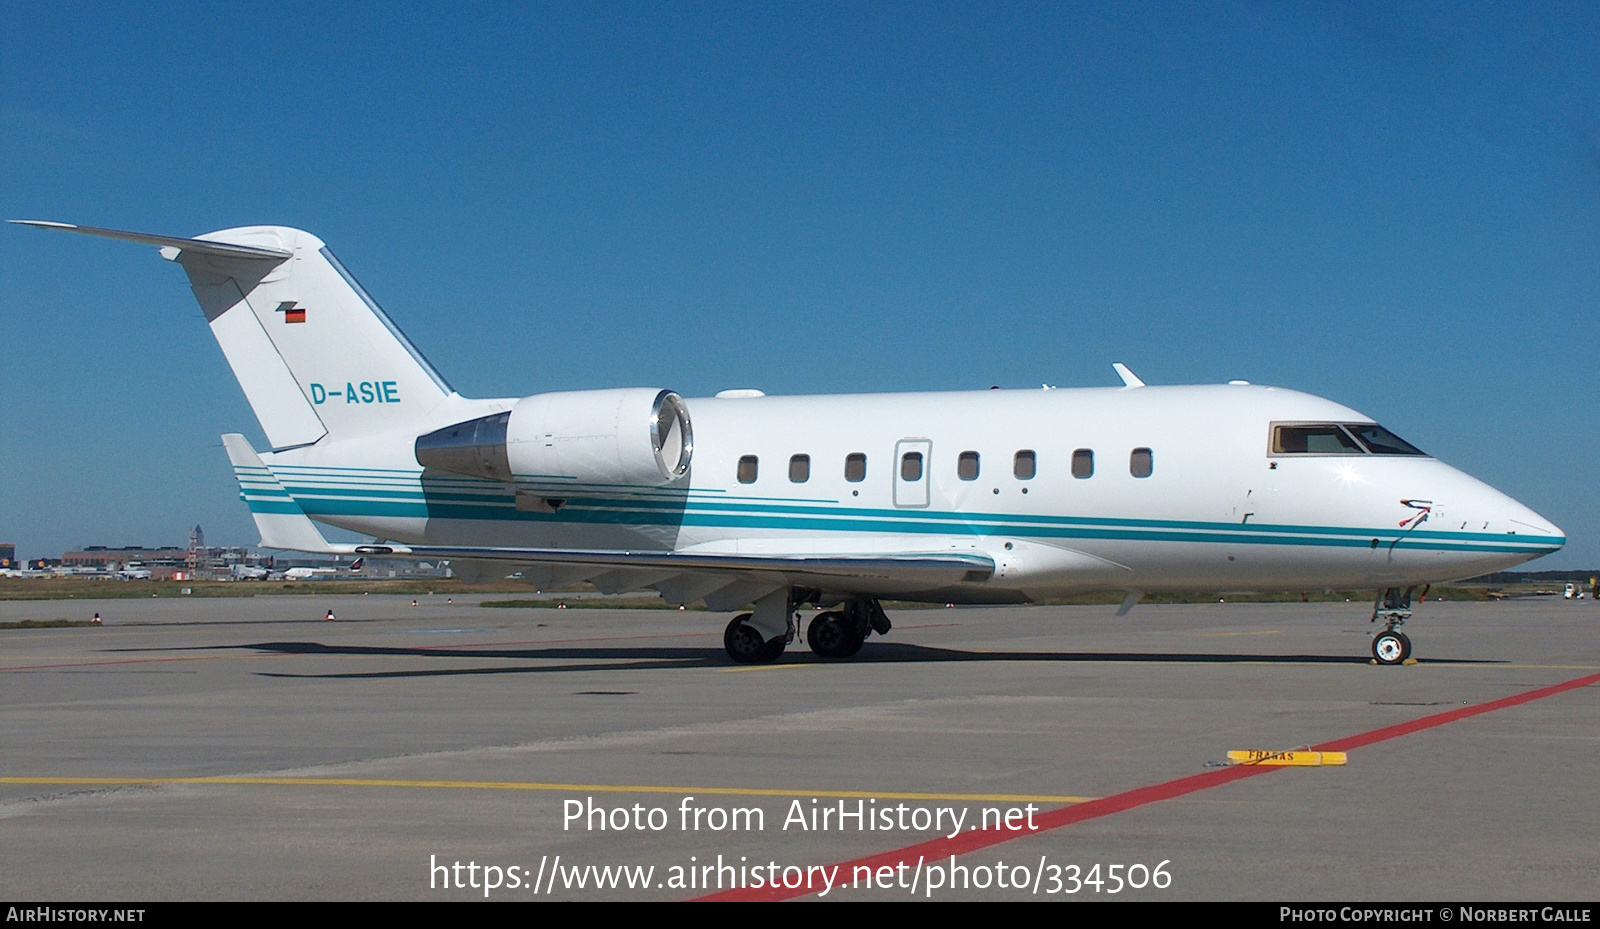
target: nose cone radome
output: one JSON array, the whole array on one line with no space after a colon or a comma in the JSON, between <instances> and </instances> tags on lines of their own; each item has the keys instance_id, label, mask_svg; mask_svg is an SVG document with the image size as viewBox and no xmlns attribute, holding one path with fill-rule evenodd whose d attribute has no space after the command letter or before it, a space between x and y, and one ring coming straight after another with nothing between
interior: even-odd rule
<instances>
[{"instance_id":1,"label":"nose cone radome","mask_svg":"<svg viewBox=\"0 0 1600 929\"><path fill-rule=\"evenodd\" d=\"M1435 496L1431 499L1437 508L1429 527L1443 534L1435 537L1447 548L1461 576L1504 570L1557 551L1565 545L1566 540L1561 529L1527 506L1493 487L1452 468L1435 482L1424 485Z\"/></svg>"},{"instance_id":2,"label":"nose cone radome","mask_svg":"<svg viewBox=\"0 0 1600 929\"><path fill-rule=\"evenodd\" d=\"M1547 536L1551 538L1552 552L1565 544L1564 534L1561 529L1525 505L1509 497L1508 520L1511 530L1520 535Z\"/></svg>"}]
</instances>

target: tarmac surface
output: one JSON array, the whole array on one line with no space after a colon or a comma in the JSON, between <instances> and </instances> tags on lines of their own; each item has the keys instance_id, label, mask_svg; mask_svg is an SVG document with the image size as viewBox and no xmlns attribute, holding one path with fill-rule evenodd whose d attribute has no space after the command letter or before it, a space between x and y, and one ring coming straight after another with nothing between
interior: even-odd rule
<instances>
[{"instance_id":1,"label":"tarmac surface","mask_svg":"<svg viewBox=\"0 0 1600 929\"><path fill-rule=\"evenodd\" d=\"M891 610L896 628L848 661L820 661L797 641L774 666L734 666L721 651L722 614L660 610L479 608L480 597L325 597L0 603L0 620L106 617L102 628L0 629L0 896L17 901L690 899L720 892L795 899L953 899L1383 901L1600 900L1600 608L1591 600L1424 604L1407 626L1419 663L1401 668L1369 665L1368 603L1141 605L1121 619L1111 606ZM1348 745L1348 765L1243 770L1221 766L1229 750Z\"/></svg>"}]
</instances>

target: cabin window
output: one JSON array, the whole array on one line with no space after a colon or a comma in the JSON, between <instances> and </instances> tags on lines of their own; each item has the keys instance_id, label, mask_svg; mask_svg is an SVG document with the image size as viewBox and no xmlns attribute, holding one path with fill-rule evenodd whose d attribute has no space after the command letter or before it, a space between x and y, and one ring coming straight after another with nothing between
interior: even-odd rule
<instances>
[{"instance_id":1,"label":"cabin window","mask_svg":"<svg viewBox=\"0 0 1600 929\"><path fill-rule=\"evenodd\" d=\"M1036 453L1032 450L1021 450L1016 453L1014 459L1014 474L1017 479L1024 480L1031 480L1036 474Z\"/></svg>"},{"instance_id":2,"label":"cabin window","mask_svg":"<svg viewBox=\"0 0 1600 929\"><path fill-rule=\"evenodd\" d=\"M920 481L923 473L923 456L921 452L912 451L903 454L901 464L901 479L908 482Z\"/></svg>"},{"instance_id":3,"label":"cabin window","mask_svg":"<svg viewBox=\"0 0 1600 929\"><path fill-rule=\"evenodd\" d=\"M979 454L975 451L963 451L958 458L958 479L965 481L974 481L979 477L980 469L980 463Z\"/></svg>"},{"instance_id":4,"label":"cabin window","mask_svg":"<svg viewBox=\"0 0 1600 929\"><path fill-rule=\"evenodd\" d=\"M744 484L752 484L757 480L758 470L758 457L753 455L746 455L739 459L737 471L737 480Z\"/></svg>"},{"instance_id":5,"label":"cabin window","mask_svg":"<svg viewBox=\"0 0 1600 929\"><path fill-rule=\"evenodd\" d=\"M1085 479L1092 477L1094 471L1093 450L1080 448L1073 452L1071 464L1071 472L1074 478Z\"/></svg>"},{"instance_id":6,"label":"cabin window","mask_svg":"<svg viewBox=\"0 0 1600 929\"><path fill-rule=\"evenodd\" d=\"M1134 478L1148 478L1153 472L1153 458L1151 448L1136 448L1130 454L1130 472Z\"/></svg>"},{"instance_id":7,"label":"cabin window","mask_svg":"<svg viewBox=\"0 0 1600 929\"><path fill-rule=\"evenodd\" d=\"M794 483L803 483L809 481L810 469L810 455L798 454L791 457L789 464L789 480Z\"/></svg>"},{"instance_id":8,"label":"cabin window","mask_svg":"<svg viewBox=\"0 0 1600 929\"><path fill-rule=\"evenodd\" d=\"M864 480L866 475L867 459L865 453L852 453L847 456L845 463L845 479L850 482L860 482Z\"/></svg>"}]
</instances>

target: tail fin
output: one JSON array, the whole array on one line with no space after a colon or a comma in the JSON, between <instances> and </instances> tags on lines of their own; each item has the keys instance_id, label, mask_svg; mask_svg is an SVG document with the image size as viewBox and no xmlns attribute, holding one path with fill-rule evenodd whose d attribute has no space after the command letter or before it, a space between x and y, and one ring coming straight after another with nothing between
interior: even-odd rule
<instances>
[{"instance_id":1,"label":"tail fin","mask_svg":"<svg viewBox=\"0 0 1600 929\"><path fill-rule=\"evenodd\" d=\"M234 228L187 239L40 222L28 224L160 246L163 256L183 266L214 334L274 450L316 443L326 435L341 438L430 425L430 414L454 392L318 238L293 228L264 226Z\"/></svg>"}]
</instances>

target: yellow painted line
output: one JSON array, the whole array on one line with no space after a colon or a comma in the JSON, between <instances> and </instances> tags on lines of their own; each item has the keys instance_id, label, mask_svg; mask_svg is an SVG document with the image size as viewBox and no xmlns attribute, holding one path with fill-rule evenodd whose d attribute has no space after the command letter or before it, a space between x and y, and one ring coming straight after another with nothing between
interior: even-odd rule
<instances>
[{"instance_id":1,"label":"yellow painted line","mask_svg":"<svg viewBox=\"0 0 1600 929\"><path fill-rule=\"evenodd\" d=\"M1347 754L1343 752L1327 752L1296 750L1285 751L1245 750L1241 751L1229 751L1226 756L1231 764L1241 765L1290 766L1308 766L1345 765L1347 761Z\"/></svg>"},{"instance_id":2,"label":"yellow painted line","mask_svg":"<svg viewBox=\"0 0 1600 929\"><path fill-rule=\"evenodd\" d=\"M934 793L780 789L692 786L620 785L479 781L393 780L340 778L240 777L210 777L130 778L52 777L0 777L0 785L118 786L215 785L466 789L582 793L662 794L747 796L1014 803L1025 802L1075 804L1097 799L1092 797L989 794L940 794Z\"/></svg>"},{"instance_id":3,"label":"yellow painted line","mask_svg":"<svg viewBox=\"0 0 1600 929\"><path fill-rule=\"evenodd\" d=\"M1600 665L1563 665L1510 664L1497 666L1499 668L1549 670L1600 670ZM1469 666L1462 666L1430 664L1430 667L1471 667Z\"/></svg>"},{"instance_id":4,"label":"yellow painted line","mask_svg":"<svg viewBox=\"0 0 1600 929\"><path fill-rule=\"evenodd\" d=\"M761 665L748 667L728 668L719 669L719 673L735 673L778 670L798 668L809 668L821 666L819 664L809 663L787 663L785 664Z\"/></svg>"}]
</instances>

